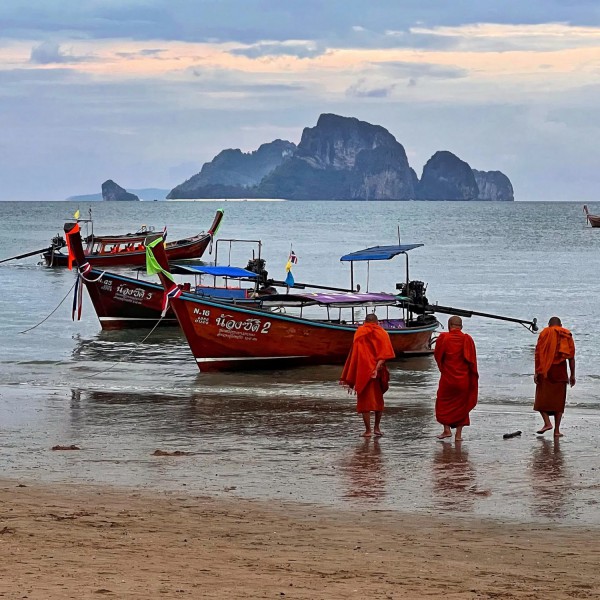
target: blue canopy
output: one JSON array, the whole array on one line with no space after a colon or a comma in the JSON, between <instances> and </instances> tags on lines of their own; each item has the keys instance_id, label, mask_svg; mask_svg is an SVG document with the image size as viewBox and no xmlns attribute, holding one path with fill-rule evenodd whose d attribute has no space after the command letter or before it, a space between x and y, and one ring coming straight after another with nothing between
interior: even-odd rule
<instances>
[{"instance_id":1,"label":"blue canopy","mask_svg":"<svg viewBox=\"0 0 600 600\"><path fill-rule=\"evenodd\" d=\"M340 261L360 261L383 260L388 260L399 254L404 253L410 250L423 246L425 244L406 244L402 245L378 246L358 251L345 255L340 258Z\"/></svg>"},{"instance_id":2,"label":"blue canopy","mask_svg":"<svg viewBox=\"0 0 600 600\"><path fill-rule=\"evenodd\" d=\"M172 273L179 274L203 274L220 277L239 278L237 279L248 278L254 278L258 277L258 274L242 268L229 266L215 266L193 265L184 265L181 264L172 266Z\"/></svg>"}]
</instances>

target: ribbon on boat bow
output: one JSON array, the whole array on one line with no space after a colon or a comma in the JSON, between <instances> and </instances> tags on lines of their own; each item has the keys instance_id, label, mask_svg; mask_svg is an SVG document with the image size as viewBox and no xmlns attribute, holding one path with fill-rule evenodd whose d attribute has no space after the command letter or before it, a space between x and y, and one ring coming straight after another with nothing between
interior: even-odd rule
<instances>
[{"instance_id":1,"label":"ribbon on boat bow","mask_svg":"<svg viewBox=\"0 0 600 600\"><path fill-rule=\"evenodd\" d=\"M176 283L171 273L169 272L160 265L154 254L153 250L158 244L163 242L162 238L158 238L146 245L146 271L149 275L161 273L171 281L173 285L164 293L163 298L162 310L161 317L164 317L167 311L169 303L169 299L177 298L181 295L182 291Z\"/></svg>"},{"instance_id":2,"label":"ribbon on boat bow","mask_svg":"<svg viewBox=\"0 0 600 600\"><path fill-rule=\"evenodd\" d=\"M72 320L75 321L75 315L77 312L77 320L81 320L83 287L84 287L83 280L93 283L99 281L103 276L105 272L104 271L95 279L89 279L85 276L93 269L90 263L86 261L83 265L79 266L76 275L72 308Z\"/></svg>"}]
</instances>

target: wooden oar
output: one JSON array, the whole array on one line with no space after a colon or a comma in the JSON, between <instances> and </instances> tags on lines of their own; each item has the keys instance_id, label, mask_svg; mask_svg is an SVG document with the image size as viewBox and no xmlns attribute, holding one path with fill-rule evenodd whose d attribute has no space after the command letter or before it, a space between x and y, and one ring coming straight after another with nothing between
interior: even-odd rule
<instances>
[{"instance_id":1,"label":"wooden oar","mask_svg":"<svg viewBox=\"0 0 600 600\"><path fill-rule=\"evenodd\" d=\"M22 254L0 260L0 264L11 260L15 260L24 258L49 251L53 248L51 247L48 247L41 249Z\"/></svg>"}]
</instances>

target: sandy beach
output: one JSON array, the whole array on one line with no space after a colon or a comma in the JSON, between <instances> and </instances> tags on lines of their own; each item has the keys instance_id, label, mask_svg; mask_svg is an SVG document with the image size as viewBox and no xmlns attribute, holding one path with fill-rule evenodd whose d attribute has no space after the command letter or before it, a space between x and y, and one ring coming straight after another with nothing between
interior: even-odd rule
<instances>
[{"instance_id":1,"label":"sandy beach","mask_svg":"<svg viewBox=\"0 0 600 600\"><path fill-rule=\"evenodd\" d=\"M123 598L271 598L326 599L368 596L372 598L426 598L443 595L447 598L524 598L531 599L594 598L600 588L598 529L552 525L526 525L468 518L439 518L388 511L342 511L310 505L213 498L174 492L155 494L106 487L24 484L5 479L0 486L1 507L0 536L3 560L0 564L0 597L12 599Z\"/></svg>"}]
</instances>

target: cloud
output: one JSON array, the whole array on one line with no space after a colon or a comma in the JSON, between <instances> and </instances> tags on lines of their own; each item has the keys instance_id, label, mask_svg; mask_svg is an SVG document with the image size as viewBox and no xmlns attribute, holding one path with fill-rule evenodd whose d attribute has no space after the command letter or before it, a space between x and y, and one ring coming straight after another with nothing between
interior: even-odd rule
<instances>
[{"instance_id":1,"label":"cloud","mask_svg":"<svg viewBox=\"0 0 600 600\"><path fill-rule=\"evenodd\" d=\"M436 79L459 79L469 76L469 71L464 68L437 64L399 61L389 61L387 62L374 63L389 75L398 78L408 78L416 80L421 78Z\"/></svg>"},{"instance_id":2,"label":"cloud","mask_svg":"<svg viewBox=\"0 0 600 600\"><path fill-rule=\"evenodd\" d=\"M359 81L349 87L346 91L346 96L358 98L386 98L390 96L395 88L395 84L391 84L379 86L370 86L365 79L360 79Z\"/></svg>"},{"instance_id":3,"label":"cloud","mask_svg":"<svg viewBox=\"0 0 600 600\"><path fill-rule=\"evenodd\" d=\"M458 3L420 0L385 0L365 4L364 0L283 2L279 0L82 0L1 0L0 7L0 110L2 199L32 198L49 199L88 191L109 177L143 187L176 185L170 170L181 164L177 179L192 175L191 165L209 160L224 147L241 147L245 152L279 136L297 142L304 127L314 125L320 113L329 112L356 117L388 128L405 146L417 171L436 150L447 148L480 169L503 169L512 179L520 199L555 198L577 193L587 199L600 184L598 169L592 163L596 155L600 69L600 17L596 0L547 0L526 4L512 0L465 0ZM561 176L579 169L582 177L576 181Z\"/></svg>"},{"instance_id":4,"label":"cloud","mask_svg":"<svg viewBox=\"0 0 600 600\"><path fill-rule=\"evenodd\" d=\"M121 58L132 60L140 58L151 57L160 60L163 53L168 51L165 49L158 49L148 48L146 49L141 49L137 51L127 52L116 52L115 55Z\"/></svg>"},{"instance_id":5,"label":"cloud","mask_svg":"<svg viewBox=\"0 0 600 600\"><path fill-rule=\"evenodd\" d=\"M251 59L255 59L267 57L292 56L301 59L314 58L324 53L325 49L310 41L299 41L290 40L283 42L265 41L242 48L237 48L229 51L231 55L244 56Z\"/></svg>"},{"instance_id":6,"label":"cloud","mask_svg":"<svg viewBox=\"0 0 600 600\"><path fill-rule=\"evenodd\" d=\"M45 65L83 62L93 60L91 57L77 56L69 54L62 50L60 45L54 42L46 41L32 48L30 58L30 62L33 64Z\"/></svg>"},{"instance_id":7,"label":"cloud","mask_svg":"<svg viewBox=\"0 0 600 600\"><path fill-rule=\"evenodd\" d=\"M421 27L410 27L410 34L422 40L429 40L432 45L439 44L463 51L493 52L516 51L554 51L569 48L599 47L600 27L584 26L574 26L568 23L545 22L534 24L517 24L475 23L452 27L440 26L431 28ZM388 32L390 36L397 32ZM400 36L405 34L400 32Z\"/></svg>"},{"instance_id":8,"label":"cloud","mask_svg":"<svg viewBox=\"0 0 600 600\"><path fill-rule=\"evenodd\" d=\"M38 40L69 36L79 39L175 40L180 41L258 44L263 40L283 41L306 36L326 46L364 43L367 48L372 42L371 32L382 38L386 30L408 33L411 45L418 41L409 31L415 27L428 29L492 22L510 25L531 25L548 22L567 23L573 25L600 26L600 16L596 0L540 0L526 4L517 0L464 0L460 2L442 2L438 0L403 0L400 7L398 0L383 0L367 3L362 0L304 0L300 2L283 2L279 0L179 0L175 3L171 0L39 0L32 2L17 0L1 0L0 5L1 38L34 39Z\"/></svg>"}]
</instances>

